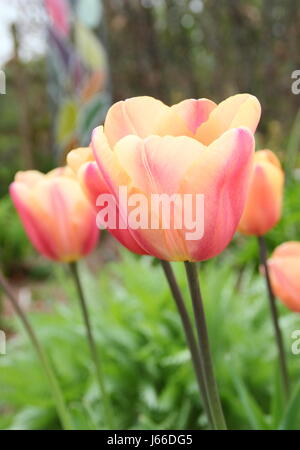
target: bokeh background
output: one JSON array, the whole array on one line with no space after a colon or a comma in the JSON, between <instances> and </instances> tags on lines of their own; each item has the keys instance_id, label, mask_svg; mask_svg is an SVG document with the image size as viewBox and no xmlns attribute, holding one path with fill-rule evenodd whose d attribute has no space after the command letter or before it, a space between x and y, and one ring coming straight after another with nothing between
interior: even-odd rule
<instances>
[{"instance_id":1,"label":"bokeh background","mask_svg":"<svg viewBox=\"0 0 300 450\"><path fill-rule=\"evenodd\" d=\"M0 95L0 257L2 267L12 283L55 365L60 382L78 428L101 428L105 422L105 413L99 414L97 389L91 370L82 326L67 268L47 262L34 251L28 241L8 196L8 187L16 171L27 169L49 170L63 162L70 149L89 144L91 130L102 122L109 105L115 101L137 95L152 95L170 104L189 98L209 97L217 102L237 92L250 92L260 99L263 113L256 140L257 149L269 148L278 154L286 171L285 201L282 221L266 236L270 251L284 240L300 240L300 180L299 169L300 131L300 96L292 94L292 72L300 68L300 6L294 0L249 0L241 2L226 0L11 0L0 5L0 68L6 73L6 95ZM103 233L100 246L81 266L108 385L114 405L118 428L200 428L206 425L199 401L196 383L177 314L160 269L148 258L138 258L125 252L109 235ZM215 260L202 264L201 275L216 369L229 426L240 429L279 427L281 413L275 349L264 288L257 265L257 244L255 239L236 236L227 250ZM0 357L0 428L28 429L59 428L59 422L42 372L27 339L3 294L0 305L0 326L8 336L7 354ZM300 318L280 306L282 324L293 380L299 379L300 356L291 355L291 331L300 328ZM289 427L299 428L300 417L293 413ZM175 264L183 289L185 285L182 268Z\"/></svg>"}]
</instances>

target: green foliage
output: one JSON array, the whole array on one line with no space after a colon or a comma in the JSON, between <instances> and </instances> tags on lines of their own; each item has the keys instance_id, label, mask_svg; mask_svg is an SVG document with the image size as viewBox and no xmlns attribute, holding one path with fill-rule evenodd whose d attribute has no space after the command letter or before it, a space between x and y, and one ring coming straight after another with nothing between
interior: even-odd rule
<instances>
[{"instance_id":1,"label":"green foliage","mask_svg":"<svg viewBox=\"0 0 300 450\"><path fill-rule=\"evenodd\" d=\"M0 133L0 196L7 193L8 184L12 181L16 171L37 168L41 170L47 170L53 163L53 157L51 139L51 127L50 116L46 79L46 59L40 58L26 62L21 61L17 58L12 58L5 67L7 91L6 95L1 95L0 100L1 110Z\"/></svg>"},{"instance_id":2,"label":"green foliage","mask_svg":"<svg viewBox=\"0 0 300 450\"><path fill-rule=\"evenodd\" d=\"M150 257L137 258L124 251L121 262L108 263L95 277L81 264L81 273L88 300L108 390L112 398L117 428L136 429L166 429L205 428L206 424L188 351L185 343L180 320L163 276L160 265L153 265ZM295 403L299 395L297 390L285 416L279 393L276 362L276 352L266 298L264 280L249 266L240 277L229 263L224 265L223 260L227 255L230 262L230 250L223 257L200 265L200 279L204 296L213 356L228 424L232 429L272 429L296 426ZM78 429L105 428L105 417L92 369L75 291L68 274L62 266L57 266L53 281L35 290L34 296L45 300L45 311L31 312L30 318L55 366L67 402ZM32 349L15 318L10 323L18 333L9 342L7 355L0 358L0 410L6 413L0 415L0 428L37 429L58 428L59 424L45 379ZM299 357L292 356L290 351L292 331L300 326L299 317L279 307L293 382L298 380ZM174 264L177 276L187 301L188 295L182 264Z\"/></svg>"},{"instance_id":3,"label":"green foliage","mask_svg":"<svg viewBox=\"0 0 300 450\"><path fill-rule=\"evenodd\" d=\"M24 231L23 227L15 209L9 196L7 195L0 200L0 261L6 272L9 273L21 266L25 259L30 253L32 248Z\"/></svg>"},{"instance_id":4,"label":"green foliage","mask_svg":"<svg viewBox=\"0 0 300 450\"><path fill-rule=\"evenodd\" d=\"M300 108L295 117L290 134L288 140L285 158L286 158L285 169L289 175L293 168L297 166L299 161L300 135L300 125L299 127L300 119Z\"/></svg>"},{"instance_id":5,"label":"green foliage","mask_svg":"<svg viewBox=\"0 0 300 450\"><path fill-rule=\"evenodd\" d=\"M299 206L300 190L300 183L297 174L287 180L285 185L283 203L283 208L282 215L279 222L266 236L269 252L270 254L275 247L286 241L293 240L300 240L300 210ZM258 246L256 237L243 236L237 233L229 248L230 248L231 260L236 268L243 269L244 265L248 264L256 266L258 262L257 257Z\"/></svg>"}]
</instances>

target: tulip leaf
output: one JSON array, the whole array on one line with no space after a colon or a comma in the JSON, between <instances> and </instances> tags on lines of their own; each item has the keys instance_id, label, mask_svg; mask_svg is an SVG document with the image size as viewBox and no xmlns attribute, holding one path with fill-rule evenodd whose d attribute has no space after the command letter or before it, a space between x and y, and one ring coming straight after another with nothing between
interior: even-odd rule
<instances>
[{"instance_id":1,"label":"tulip leaf","mask_svg":"<svg viewBox=\"0 0 300 450\"><path fill-rule=\"evenodd\" d=\"M300 381L296 386L292 394L282 421L281 422L279 428L281 430L299 430L300 426L300 411L299 407L300 401Z\"/></svg>"},{"instance_id":2,"label":"tulip leaf","mask_svg":"<svg viewBox=\"0 0 300 450\"><path fill-rule=\"evenodd\" d=\"M37 427L43 429L49 421L55 413L48 409L40 407L34 406L29 406L23 409L22 411L15 415L11 425L9 429L12 430L31 430Z\"/></svg>"},{"instance_id":3,"label":"tulip leaf","mask_svg":"<svg viewBox=\"0 0 300 450\"><path fill-rule=\"evenodd\" d=\"M248 419L252 429L260 430L261 429L268 429L268 424L266 420L263 412L261 408L256 401L252 395L244 382L241 378L234 375L233 378L233 382L237 391L241 404Z\"/></svg>"}]
</instances>

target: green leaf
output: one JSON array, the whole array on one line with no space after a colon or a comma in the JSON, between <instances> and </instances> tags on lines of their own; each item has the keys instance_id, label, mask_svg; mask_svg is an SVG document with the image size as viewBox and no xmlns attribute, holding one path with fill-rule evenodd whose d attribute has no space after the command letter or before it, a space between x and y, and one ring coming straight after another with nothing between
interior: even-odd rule
<instances>
[{"instance_id":1,"label":"green leaf","mask_svg":"<svg viewBox=\"0 0 300 450\"><path fill-rule=\"evenodd\" d=\"M233 374L233 381L240 399L241 404L248 419L252 429L258 430L263 429L267 429L268 425L262 410L252 395L249 391L243 380L239 377Z\"/></svg>"},{"instance_id":2,"label":"green leaf","mask_svg":"<svg viewBox=\"0 0 300 450\"><path fill-rule=\"evenodd\" d=\"M53 423L51 429L59 429L59 424L55 422L55 412L56 411L37 407L28 406L22 410L17 414L16 414L10 427L8 428L11 430L27 430L44 429L48 429L49 423Z\"/></svg>"},{"instance_id":3,"label":"green leaf","mask_svg":"<svg viewBox=\"0 0 300 450\"><path fill-rule=\"evenodd\" d=\"M280 430L299 430L300 428L300 382L299 382L293 392L285 413L282 421L279 427Z\"/></svg>"}]
</instances>

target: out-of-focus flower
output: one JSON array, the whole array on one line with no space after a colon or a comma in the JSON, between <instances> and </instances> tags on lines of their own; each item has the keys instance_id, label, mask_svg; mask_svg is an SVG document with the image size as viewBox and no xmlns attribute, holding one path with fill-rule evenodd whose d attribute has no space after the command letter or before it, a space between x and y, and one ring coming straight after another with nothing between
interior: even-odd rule
<instances>
[{"instance_id":1,"label":"out-of-focus flower","mask_svg":"<svg viewBox=\"0 0 300 450\"><path fill-rule=\"evenodd\" d=\"M46 174L36 171L17 172L15 180L10 186L10 194L29 238L36 249L47 258L64 262L72 262L78 260L92 251L96 244L99 236L99 231L96 226L95 212L79 184L72 170L68 167L56 169Z\"/></svg>"},{"instance_id":2,"label":"out-of-focus flower","mask_svg":"<svg viewBox=\"0 0 300 450\"><path fill-rule=\"evenodd\" d=\"M93 152L91 147L80 147L78 148L70 151L67 156L67 162L68 168L72 169L75 174L79 171L82 166L86 163L95 161Z\"/></svg>"},{"instance_id":3,"label":"out-of-focus flower","mask_svg":"<svg viewBox=\"0 0 300 450\"><path fill-rule=\"evenodd\" d=\"M70 26L69 22L71 14L70 13L69 5L68 1L64 0L44 0L46 10L51 18L53 22L55 28L61 35L66 36L69 34Z\"/></svg>"},{"instance_id":4,"label":"out-of-focus flower","mask_svg":"<svg viewBox=\"0 0 300 450\"><path fill-rule=\"evenodd\" d=\"M73 150L67 154L67 164L69 168L73 171L81 185L86 195L89 199L93 208L96 209L96 203L99 193L109 192L109 191L103 179L95 161L94 155L91 147L82 147Z\"/></svg>"},{"instance_id":5,"label":"out-of-focus flower","mask_svg":"<svg viewBox=\"0 0 300 450\"><path fill-rule=\"evenodd\" d=\"M254 167L249 190L245 207L238 229L241 233L251 235L261 236L275 226L279 220L281 215L282 202L284 179L284 173L278 159L272 151L268 150L262 150L255 153L254 160Z\"/></svg>"},{"instance_id":6,"label":"out-of-focus flower","mask_svg":"<svg viewBox=\"0 0 300 450\"><path fill-rule=\"evenodd\" d=\"M300 242L291 241L282 244L276 248L271 257L269 258L268 263L272 287L275 294L290 309L297 312L300 312Z\"/></svg>"},{"instance_id":7,"label":"out-of-focus flower","mask_svg":"<svg viewBox=\"0 0 300 450\"><path fill-rule=\"evenodd\" d=\"M80 172L81 178L91 192L90 197L94 199L103 192L109 192L114 196L121 219L118 228L111 231L120 242L133 252L152 255L161 259L179 261L184 260L197 261L210 258L218 254L227 246L235 232L243 210L252 167L254 143L253 135L260 117L260 105L256 98L248 94L240 94L229 98L218 105L207 99L194 100L190 99L170 107L151 97L137 97L116 103L109 110L103 127L99 127L94 130L91 144L96 162L84 162ZM144 194L150 206L152 194L172 196L174 194L193 196L193 202L189 212L195 218L195 198L198 193L204 195L204 234L200 239L190 240L186 238L187 229L184 225L181 229L145 228L133 229L127 222L123 204L119 203L118 192L119 186L125 186L129 195ZM178 206L175 214L179 217L187 212ZM80 157L77 151L77 162ZM149 216L153 213L150 207Z\"/></svg>"}]
</instances>

